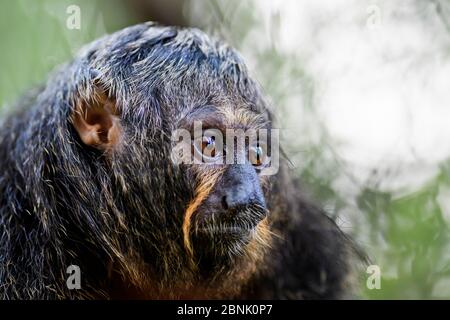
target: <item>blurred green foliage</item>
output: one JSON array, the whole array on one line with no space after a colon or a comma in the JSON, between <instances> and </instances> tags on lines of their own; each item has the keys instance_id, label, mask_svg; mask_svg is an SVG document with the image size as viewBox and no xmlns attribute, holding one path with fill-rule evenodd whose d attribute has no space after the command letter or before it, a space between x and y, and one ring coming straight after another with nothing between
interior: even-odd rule
<instances>
[{"instance_id":1,"label":"blurred green foliage","mask_svg":"<svg viewBox=\"0 0 450 320\"><path fill-rule=\"evenodd\" d=\"M383 177L382 173L360 186L355 198L350 198L334 187L333 183L338 176L350 171L332 148L335 143L315 113L316 84L313 75L308 73L303 60L277 50L276 39L269 34L269 45L253 50L252 57L257 65L256 76L277 106L277 115L282 123L290 117L293 108L289 102L293 94L299 96L309 121L304 131L315 137L306 143L286 146L287 152L294 160L300 158L302 163L295 171L312 195L323 204L332 217L338 219L347 212L356 213L350 232L370 258L371 263L380 266L382 274L381 290L369 290L366 285L365 265L361 271L361 298L378 299L413 299L450 298L450 242L447 221L441 199L450 196L450 162L442 164L436 177L420 188L405 194L384 191L378 186ZM95 1L67 0L14 1L0 0L0 105L10 103L28 88L44 81L47 74L53 67L69 59L80 46L100 36L136 22L125 2L100 0ZM202 1L192 0L185 4L187 8L199 12L202 19L197 21L196 15L190 15L191 22L209 32L220 36L239 49L251 47L255 30L265 35L267 31L251 1ZM82 9L82 30L70 30L65 27L67 5L78 4ZM271 28L276 29L280 16L273 15Z\"/></svg>"},{"instance_id":2,"label":"blurred green foliage","mask_svg":"<svg viewBox=\"0 0 450 320\"><path fill-rule=\"evenodd\" d=\"M0 106L14 101L17 96L29 88L44 81L49 71L57 65L67 60L84 44L106 33L119 29L128 25L131 19L127 12L123 2L114 0L110 1L104 0L97 1L81 0L41 0L35 1L19 0L15 1L0 0ZM66 20L70 15L65 11L69 5L78 5L81 9L81 30L75 29L71 30L66 27Z\"/></svg>"}]
</instances>

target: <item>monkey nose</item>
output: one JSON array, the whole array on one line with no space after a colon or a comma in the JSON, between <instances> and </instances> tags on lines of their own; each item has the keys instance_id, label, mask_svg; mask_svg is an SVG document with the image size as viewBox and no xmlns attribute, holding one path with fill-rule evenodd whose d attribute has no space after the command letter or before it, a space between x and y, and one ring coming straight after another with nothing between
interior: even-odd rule
<instances>
[{"instance_id":1,"label":"monkey nose","mask_svg":"<svg viewBox=\"0 0 450 320\"><path fill-rule=\"evenodd\" d=\"M226 210L235 209L238 207L243 207L251 203L254 197L245 189L243 185L238 185L233 189L226 191L225 195L222 196L222 207Z\"/></svg>"},{"instance_id":2,"label":"monkey nose","mask_svg":"<svg viewBox=\"0 0 450 320\"><path fill-rule=\"evenodd\" d=\"M257 204L265 208L265 203L262 191L260 186L259 179L255 170L251 165L231 165L225 172L218 191L221 193L221 204L223 209L228 211L254 204Z\"/></svg>"}]
</instances>

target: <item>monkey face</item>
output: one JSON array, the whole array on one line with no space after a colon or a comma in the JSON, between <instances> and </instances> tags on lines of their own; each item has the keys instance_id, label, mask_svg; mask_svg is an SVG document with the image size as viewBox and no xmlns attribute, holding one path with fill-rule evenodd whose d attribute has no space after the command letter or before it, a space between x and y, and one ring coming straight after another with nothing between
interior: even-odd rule
<instances>
[{"instance_id":1,"label":"monkey face","mask_svg":"<svg viewBox=\"0 0 450 320\"><path fill-rule=\"evenodd\" d=\"M258 130L267 130L267 123L261 115L244 107L209 107L201 113L197 108L194 118L204 124L208 129L195 132L192 139L188 140L186 151L191 157L192 162L186 166L194 179L193 196L184 213L183 230L184 244L189 253L200 261L196 263L211 271L211 266L223 267L246 255L251 246L255 253L254 247L264 247L269 243L268 216L265 197L269 183L268 178L259 174L269 161L267 141L262 141L263 136L258 135ZM192 133L192 125L188 118L183 125Z\"/></svg>"}]
</instances>

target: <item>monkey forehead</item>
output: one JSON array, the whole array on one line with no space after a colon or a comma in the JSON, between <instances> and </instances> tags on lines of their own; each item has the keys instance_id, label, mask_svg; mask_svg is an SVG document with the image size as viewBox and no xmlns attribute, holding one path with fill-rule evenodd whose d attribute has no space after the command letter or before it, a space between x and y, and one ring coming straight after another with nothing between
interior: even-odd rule
<instances>
[{"instance_id":1,"label":"monkey forehead","mask_svg":"<svg viewBox=\"0 0 450 320\"><path fill-rule=\"evenodd\" d=\"M210 105L196 107L181 114L176 124L176 128L183 128L193 132L196 123L201 123L203 129L209 129L211 128L218 129L224 132L228 129L234 128L245 129L270 129L271 124L266 114L261 113L256 110L251 109L245 106L239 106L228 104L216 106Z\"/></svg>"}]
</instances>

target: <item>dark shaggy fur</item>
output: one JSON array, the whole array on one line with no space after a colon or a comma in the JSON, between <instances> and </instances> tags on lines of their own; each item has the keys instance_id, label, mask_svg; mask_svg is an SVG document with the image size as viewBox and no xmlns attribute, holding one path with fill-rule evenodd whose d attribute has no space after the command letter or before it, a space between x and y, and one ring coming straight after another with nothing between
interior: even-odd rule
<instances>
[{"instance_id":1,"label":"dark shaggy fur","mask_svg":"<svg viewBox=\"0 0 450 320\"><path fill-rule=\"evenodd\" d=\"M210 39L199 30L162 27L147 23L128 28L90 44L70 63L63 66L52 75L45 86L20 102L20 109L3 120L0 131L0 299L121 298L283 298L294 299L339 298L348 295L351 252L349 241L333 222L321 211L303 199L283 163L278 175L262 182L269 214L257 240L244 243L228 252L227 262L213 262L206 267L198 260L205 248L194 245L193 253L189 253L183 240L183 221L186 208L197 195L198 186L205 175L188 166L176 166L170 161L171 133L187 117L205 107L236 106L235 113L250 111L270 127L272 118L259 88L249 76L241 59L235 51L222 43ZM124 132L124 143L119 151L107 154L86 146L80 140L70 119L76 104L95 102L98 88L114 98L120 112L120 119ZM68 290L66 268L72 264L80 266L83 284L81 290Z\"/></svg>"}]
</instances>

